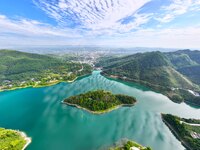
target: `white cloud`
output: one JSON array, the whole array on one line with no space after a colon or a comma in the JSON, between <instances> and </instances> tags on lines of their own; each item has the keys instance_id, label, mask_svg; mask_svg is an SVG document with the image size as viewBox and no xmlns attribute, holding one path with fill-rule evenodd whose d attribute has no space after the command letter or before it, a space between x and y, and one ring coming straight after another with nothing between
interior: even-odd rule
<instances>
[{"instance_id":1,"label":"white cloud","mask_svg":"<svg viewBox=\"0 0 200 150\"><path fill-rule=\"evenodd\" d=\"M137 17L136 13L138 9L139 9L145 4L151 0L148 0L107 0L66 0L34 0L34 3L43 10L50 16L57 20L59 24L65 25L68 26L74 26L80 28L85 28L94 31L101 30L105 30L105 31L109 29L115 30L119 30L119 28L121 32L129 30L136 28L141 25L144 21L142 20L138 20L141 18L136 18L136 22L131 22L126 25L123 24L119 21L127 17L134 16L132 17ZM140 19L144 19L144 16L143 18ZM146 23L146 18L145 21Z\"/></svg>"},{"instance_id":2,"label":"white cloud","mask_svg":"<svg viewBox=\"0 0 200 150\"><path fill-rule=\"evenodd\" d=\"M30 20L22 18L20 19L10 19L3 15L0 15L0 46L2 47L16 45L62 45L67 43L70 44L77 44L82 43L82 36L80 33L80 31L57 27L51 26L51 25L36 21L37 20Z\"/></svg>"},{"instance_id":3,"label":"white cloud","mask_svg":"<svg viewBox=\"0 0 200 150\"><path fill-rule=\"evenodd\" d=\"M200 39L200 26L173 28L173 25L166 29L161 29L163 24L148 24L152 18L156 18L160 22L165 23L169 22L178 16L184 14L189 11L200 11L200 0L173 0L171 4L161 8L163 11L158 18L158 12L150 13L140 12L142 6L151 0L83 0L35 0L35 4L46 12L50 16L58 21L58 25L54 26L38 21L21 18L15 19L11 19L3 15L0 15L0 45L14 45L19 43L22 44L36 44L46 45L50 44L61 45L68 45L79 44L77 45L93 44L100 45L98 44L125 46L175 47L200 47L198 39ZM149 25L151 25L152 29L151 30ZM141 25L146 25L145 27Z\"/></svg>"},{"instance_id":4,"label":"white cloud","mask_svg":"<svg viewBox=\"0 0 200 150\"><path fill-rule=\"evenodd\" d=\"M32 36L30 37L37 36L43 36L41 37L53 36L72 37L76 37L76 36L80 37L80 35L74 33L76 32L68 29L63 29L56 27L34 20L23 19L23 18L15 20L7 18L6 16L2 15L0 15L0 33L3 34L16 34L24 36Z\"/></svg>"},{"instance_id":5,"label":"white cloud","mask_svg":"<svg viewBox=\"0 0 200 150\"><path fill-rule=\"evenodd\" d=\"M178 28L160 29L147 29L139 30L133 33L124 35L123 36L120 40L119 38L117 42L122 43L127 46L142 46L142 45L146 47L156 47L175 48L194 48L199 49L200 47L199 41L200 37L200 26L192 26L194 27Z\"/></svg>"},{"instance_id":6,"label":"white cloud","mask_svg":"<svg viewBox=\"0 0 200 150\"><path fill-rule=\"evenodd\" d=\"M5 19L6 17L7 16L1 15L0 14L0 19Z\"/></svg>"},{"instance_id":7,"label":"white cloud","mask_svg":"<svg viewBox=\"0 0 200 150\"><path fill-rule=\"evenodd\" d=\"M51 26L37 21L31 20L22 19L18 20L12 20L6 17L7 16L0 15L0 45L5 47L11 45L91 45L106 45L110 46L111 45L123 47L134 47L138 46L147 47L159 47L192 48L200 48L199 40L200 38L200 26L198 26L183 28L155 29L139 29L135 32L119 33L115 33L113 36L113 32L109 30L104 32L111 33L104 36L102 34L105 34L99 31L92 31L86 34L83 37L75 32L70 30L57 28ZM145 15L144 19L139 20L138 22L144 22L146 17ZM94 34L96 35L101 34L101 37L95 37ZM138 18L142 18L139 15Z\"/></svg>"},{"instance_id":8,"label":"white cloud","mask_svg":"<svg viewBox=\"0 0 200 150\"><path fill-rule=\"evenodd\" d=\"M159 21L164 23L169 22L176 18L177 16L182 15L188 12L188 11L195 10L199 9L200 4L200 0L171 0L171 4L167 6L162 7L162 10L166 13L161 14L161 16L159 17L155 17L155 19Z\"/></svg>"},{"instance_id":9,"label":"white cloud","mask_svg":"<svg viewBox=\"0 0 200 150\"><path fill-rule=\"evenodd\" d=\"M171 5L168 6L164 8L164 9L168 11L172 11L174 13L172 14L178 15L186 13L188 9L191 5L192 4L192 0L173 0Z\"/></svg>"},{"instance_id":10,"label":"white cloud","mask_svg":"<svg viewBox=\"0 0 200 150\"><path fill-rule=\"evenodd\" d=\"M200 0L195 0L193 4L192 3L192 7L191 10L198 11L200 11Z\"/></svg>"}]
</instances>

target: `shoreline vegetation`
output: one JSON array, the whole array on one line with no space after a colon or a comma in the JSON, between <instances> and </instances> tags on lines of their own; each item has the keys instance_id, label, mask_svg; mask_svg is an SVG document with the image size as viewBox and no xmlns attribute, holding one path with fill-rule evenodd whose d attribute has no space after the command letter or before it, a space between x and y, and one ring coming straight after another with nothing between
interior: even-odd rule
<instances>
[{"instance_id":1,"label":"shoreline vegetation","mask_svg":"<svg viewBox=\"0 0 200 150\"><path fill-rule=\"evenodd\" d=\"M113 146L107 149L110 150L153 150L149 147L145 147L141 145L134 141L128 140L124 139L126 140L120 140L122 141L118 142Z\"/></svg>"},{"instance_id":2,"label":"shoreline vegetation","mask_svg":"<svg viewBox=\"0 0 200 150\"><path fill-rule=\"evenodd\" d=\"M112 79L120 80L123 81L131 83L136 83L147 87L156 92L158 92L166 96L171 100L176 103L180 103L184 102L188 104L194 105L195 106L200 107L200 103L199 105L196 101L198 101L200 100L200 96L196 96L189 92L187 89L175 88L164 87L160 85L155 85L148 82L140 81L141 80L130 79L126 77L122 77L115 75L110 75L104 72L101 72L101 76L102 75L107 78Z\"/></svg>"},{"instance_id":3,"label":"shoreline vegetation","mask_svg":"<svg viewBox=\"0 0 200 150\"><path fill-rule=\"evenodd\" d=\"M179 103L185 102L200 107L200 84L199 76L200 62L199 60L200 52L190 51L188 50L184 50L168 53L161 52L157 51L153 52L138 53L131 55L113 58L113 57L104 58L106 57L101 58L94 66L103 68L101 74L107 77L112 78L118 79L130 82L134 82L147 87L154 91L161 93L167 97L174 102ZM183 61L182 56L188 58Z\"/></svg>"},{"instance_id":4,"label":"shoreline vegetation","mask_svg":"<svg viewBox=\"0 0 200 150\"><path fill-rule=\"evenodd\" d=\"M87 74L75 77L74 79L65 81L66 80L58 80L54 82L49 83L42 85L30 85L26 86L16 87L5 89L0 89L0 92L9 91L20 89L31 88L38 88L51 86L56 85L60 83L72 83L79 79L80 78L90 75L92 74L90 73Z\"/></svg>"},{"instance_id":5,"label":"shoreline vegetation","mask_svg":"<svg viewBox=\"0 0 200 150\"><path fill-rule=\"evenodd\" d=\"M136 101L137 100L133 97L128 96L124 95L118 94L115 95L108 91L101 90L98 90L94 91L90 91L86 93L77 95L78 96L72 96L62 101L63 104L81 109L82 109L93 114L102 114L107 113L119 108L120 107L130 107L135 105Z\"/></svg>"},{"instance_id":6,"label":"shoreline vegetation","mask_svg":"<svg viewBox=\"0 0 200 150\"><path fill-rule=\"evenodd\" d=\"M99 111L92 111L86 108L80 106L76 104L73 104L62 101L61 103L65 104L72 107L77 107L75 108L81 109L88 112L94 114L98 114L96 115L100 114L104 114L115 110L121 107L131 107L135 105L133 104L123 104L116 106L114 106L108 109Z\"/></svg>"},{"instance_id":7,"label":"shoreline vegetation","mask_svg":"<svg viewBox=\"0 0 200 150\"><path fill-rule=\"evenodd\" d=\"M199 149L200 145L200 120L193 119L189 119L179 118L179 117L168 114L161 114L161 117L163 121L173 134L182 144L184 147L190 150L195 150Z\"/></svg>"},{"instance_id":8,"label":"shoreline vegetation","mask_svg":"<svg viewBox=\"0 0 200 150\"><path fill-rule=\"evenodd\" d=\"M92 66L83 62L79 61L77 61L67 60L48 55L35 54L16 51L10 50L0 50L0 54L1 58L0 63L0 91L13 90L22 88L33 87L33 88L38 87L50 86L62 82L74 82L77 78L82 76L84 75L91 74L92 70Z\"/></svg>"},{"instance_id":9,"label":"shoreline vegetation","mask_svg":"<svg viewBox=\"0 0 200 150\"><path fill-rule=\"evenodd\" d=\"M0 149L5 150L15 149L16 150L25 150L27 147L31 142L31 138L29 137L27 137L26 133L21 131L8 129L0 128Z\"/></svg>"}]
</instances>

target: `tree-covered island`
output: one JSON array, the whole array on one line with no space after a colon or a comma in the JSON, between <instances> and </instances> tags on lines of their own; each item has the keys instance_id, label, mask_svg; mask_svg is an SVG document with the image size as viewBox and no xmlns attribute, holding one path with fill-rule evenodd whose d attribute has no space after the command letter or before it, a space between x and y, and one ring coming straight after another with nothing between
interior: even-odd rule
<instances>
[{"instance_id":1,"label":"tree-covered island","mask_svg":"<svg viewBox=\"0 0 200 150\"><path fill-rule=\"evenodd\" d=\"M119 144L117 144L117 145L110 148L107 150L153 150L149 147L145 147L133 141L127 140L129 141L125 140L127 141L123 141Z\"/></svg>"},{"instance_id":2,"label":"tree-covered island","mask_svg":"<svg viewBox=\"0 0 200 150\"><path fill-rule=\"evenodd\" d=\"M0 128L0 150L23 150L30 144L31 140L31 139L26 136L25 133L13 130L8 129Z\"/></svg>"},{"instance_id":3,"label":"tree-covered island","mask_svg":"<svg viewBox=\"0 0 200 150\"><path fill-rule=\"evenodd\" d=\"M136 103L136 99L134 97L126 96L128 95L117 94L115 95L108 91L101 90L98 90L94 91L90 91L86 93L75 96L72 96L64 100L63 103L68 104L66 105L74 106L78 108L81 108L88 111L92 113L99 114L108 112L113 110L121 106L132 106Z\"/></svg>"}]
</instances>

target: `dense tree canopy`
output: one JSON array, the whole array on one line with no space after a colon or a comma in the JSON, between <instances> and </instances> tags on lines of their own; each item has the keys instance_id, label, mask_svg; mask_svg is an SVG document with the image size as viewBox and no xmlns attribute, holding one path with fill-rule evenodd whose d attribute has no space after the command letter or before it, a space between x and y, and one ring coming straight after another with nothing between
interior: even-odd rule
<instances>
[{"instance_id":1,"label":"dense tree canopy","mask_svg":"<svg viewBox=\"0 0 200 150\"><path fill-rule=\"evenodd\" d=\"M162 116L163 120L167 123L169 127L173 128L178 135L180 140L183 140L187 145L188 148L192 150L199 150L200 146L200 139L196 138L193 138L191 135L192 132L197 132L195 133L200 134L200 127L198 126L194 126L188 125L184 123L181 123L181 121L193 122L198 123L200 122L200 120L190 119L183 119L176 116L175 116L168 114L163 114Z\"/></svg>"},{"instance_id":2,"label":"dense tree canopy","mask_svg":"<svg viewBox=\"0 0 200 150\"><path fill-rule=\"evenodd\" d=\"M120 145L120 146L113 147L108 150L131 150L132 147L136 148L140 150L153 150L149 147L144 147L141 145L133 141L129 141L131 140L127 141L126 141L121 144Z\"/></svg>"},{"instance_id":3,"label":"dense tree canopy","mask_svg":"<svg viewBox=\"0 0 200 150\"><path fill-rule=\"evenodd\" d=\"M119 94L117 95L115 95L110 92L102 90L99 90L95 91L90 91L86 93L75 96L72 96L64 100L64 102L71 104L75 104L82 107L92 111L99 111L106 110L113 107L118 106L116 105L127 104L127 105L129 104L131 105L135 103L136 101L137 100L133 97L128 96Z\"/></svg>"},{"instance_id":4,"label":"dense tree canopy","mask_svg":"<svg viewBox=\"0 0 200 150\"><path fill-rule=\"evenodd\" d=\"M0 128L0 150L22 150L22 149L25 145L26 143L26 139L25 141L24 137L21 136L19 132L13 130L3 129L5 128Z\"/></svg>"}]
</instances>

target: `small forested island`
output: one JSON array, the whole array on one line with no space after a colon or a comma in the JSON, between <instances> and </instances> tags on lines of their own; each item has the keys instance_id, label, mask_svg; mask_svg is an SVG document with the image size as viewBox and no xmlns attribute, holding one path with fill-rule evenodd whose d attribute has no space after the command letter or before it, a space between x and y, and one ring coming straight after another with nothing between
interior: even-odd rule
<instances>
[{"instance_id":1,"label":"small forested island","mask_svg":"<svg viewBox=\"0 0 200 150\"><path fill-rule=\"evenodd\" d=\"M88 111L92 113L99 114L108 112L113 110L121 106L132 106L136 103L136 99L134 97L126 96L128 95L117 94L115 95L108 91L102 90L98 90L94 91L90 91L86 93L75 96L72 96L64 100L63 103L68 104L66 105L74 106L78 108L81 108Z\"/></svg>"},{"instance_id":2,"label":"small forested island","mask_svg":"<svg viewBox=\"0 0 200 150\"><path fill-rule=\"evenodd\" d=\"M108 149L109 150L153 150L149 147L145 147L133 141L127 140L129 141L125 140L127 141L123 141L119 144L116 145L118 146L114 146Z\"/></svg>"},{"instance_id":3,"label":"small forested island","mask_svg":"<svg viewBox=\"0 0 200 150\"><path fill-rule=\"evenodd\" d=\"M25 133L13 130L8 129L0 128L0 150L24 150L28 145L31 141L31 139L27 137L26 137Z\"/></svg>"},{"instance_id":4,"label":"small forested island","mask_svg":"<svg viewBox=\"0 0 200 150\"><path fill-rule=\"evenodd\" d=\"M162 114L162 118L163 122L167 125L172 132L181 142L187 149L192 150L200 150L200 120L192 119L186 119L175 116L168 114Z\"/></svg>"},{"instance_id":5,"label":"small forested island","mask_svg":"<svg viewBox=\"0 0 200 150\"><path fill-rule=\"evenodd\" d=\"M0 50L0 91L8 90L12 90L20 88L33 87L39 87L52 85L56 84L60 82L72 82L77 79L77 77L83 76L86 75L91 74L92 70L91 66L87 64L71 61L66 60L57 58L54 56L45 55L28 53L11 50Z\"/></svg>"}]
</instances>

